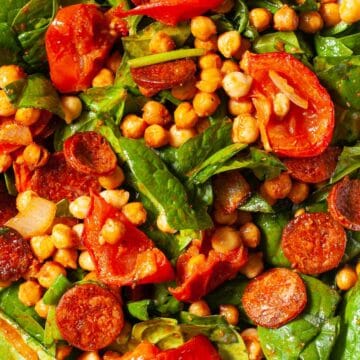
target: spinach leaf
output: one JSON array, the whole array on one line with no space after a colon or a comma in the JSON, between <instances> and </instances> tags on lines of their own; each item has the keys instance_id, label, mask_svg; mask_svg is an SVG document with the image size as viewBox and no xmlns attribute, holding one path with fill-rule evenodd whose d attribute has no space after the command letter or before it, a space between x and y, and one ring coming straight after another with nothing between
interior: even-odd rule
<instances>
[{"instance_id":1,"label":"spinach leaf","mask_svg":"<svg viewBox=\"0 0 360 360\"><path fill-rule=\"evenodd\" d=\"M341 108L343 107L336 106L336 121L334 133L332 143L337 144L351 145L360 140L360 110L347 109Z\"/></svg>"},{"instance_id":2,"label":"spinach leaf","mask_svg":"<svg viewBox=\"0 0 360 360\"><path fill-rule=\"evenodd\" d=\"M346 232L347 236L347 240L345 252L341 262L344 264L348 263L348 262L356 257L360 254L360 232L358 232L347 230Z\"/></svg>"},{"instance_id":3,"label":"spinach leaf","mask_svg":"<svg viewBox=\"0 0 360 360\"><path fill-rule=\"evenodd\" d=\"M303 12L315 11L318 10L318 4L316 0L306 0L297 5L293 6L293 7L296 11Z\"/></svg>"},{"instance_id":4,"label":"spinach leaf","mask_svg":"<svg viewBox=\"0 0 360 360\"><path fill-rule=\"evenodd\" d=\"M274 266L289 267L290 263L283 253L281 246L281 238L283 229L290 219L290 215L287 211L286 213L270 214L259 214L256 218L256 225L260 228L262 235L262 241L261 246L264 252L266 260L268 263Z\"/></svg>"},{"instance_id":5,"label":"spinach leaf","mask_svg":"<svg viewBox=\"0 0 360 360\"><path fill-rule=\"evenodd\" d=\"M340 322L340 333L338 339L334 348L334 352L331 359L342 360L356 360L360 352L360 340L359 336L360 332L360 280L354 287L346 293L340 310L341 321Z\"/></svg>"},{"instance_id":6,"label":"spinach leaf","mask_svg":"<svg viewBox=\"0 0 360 360\"><path fill-rule=\"evenodd\" d=\"M258 35L258 33L256 29L251 25L250 25L248 8L246 4L243 0L236 0L235 5L232 11L231 12L231 19L235 25L235 28L246 37L251 39L255 39Z\"/></svg>"},{"instance_id":7,"label":"spinach leaf","mask_svg":"<svg viewBox=\"0 0 360 360\"><path fill-rule=\"evenodd\" d=\"M6 23L10 26L12 23L14 18L15 18L19 11L29 0L5 0L7 1L2 1L2 3L0 9L0 23Z\"/></svg>"},{"instance_id":8,"label":"spinach leaf","mask_svg":"<svg viewBox=\"0 0 360 360\"><path fill-rule=\"evenodd\" d=\"M48 288L43 297L43 302L48 305L57 305L57 304L62 296L72 285L72 284L65 276L61 275L59 275L51 286Z\"/></svg>"},{"instance_id":9,"label":"spinach leaf","mask_svg":"<svg viewBox=\"0 0 360 360\"><path fill-rule=\"evenodd\" d=\"M314 39L315 41L315 47L317 55L326 57L337 56L343 57L346 56L351 56L353 53L353 51L345 45L339 38L331 37L323 37L317 34Z\"/></svg>"},{"instance_id":10,"label":"spinach leaf","mask_svg":"<svg viewBox=\"0 0 360 360\"><path fill-rule=\"evenodd\" d=\"M56 322L56 306L53 305L49 307L49 308L45 326L44 339L44 344L49 347L50 346L54 345L56 347L55 342L59 340L63 340Z\"/></svg>"},{"instance_id":11,"label":"spinach leaf","mask_svg":"<svg viewBox=\"0 0 360 360\"><path fill-rule=\"evenodd\" d=\"M69 206L70 202L66 199L61 199L56 205L56 217L72 217L72 215L69 210Z\"/></svg>"},{"instance_id":12,"label":"spinach leaf","mask_svg":"<svg viewBox=\"0 0 360 360\"><path fill-rule=\"evenodd\" d=\"M8 24L4 23L0 23L0 66L5 65L11 64L15 64L19 62L19 54L21 50L19 45L16 39L16 35L15 34Z\"/></svg>"},{"instance_id":13,"label":"spinach leaf","mask_svg":"<svg viewBox=\"0 0 360 360\"><path fill-rule=\"evenodd\" d=\"M334 173L329 183L335 183L340 180L344 177L351 174L360 168L360 143L358 143L354 146L350 147L344 147L342 152L340 156Z\"/></svg>"},{"instance_id":14,"label":"spinach leaf","mask_svg":"<svg viewBox=\"0 0 360 360\"><path fill-rule=\"evenodd\" d=\"M126 307L130 315L139 320L144 321L148 320L150 319L149 312L149 307L151 306L152 302L151 300L147 299L144 300L134 301L127 302Z\"/></svg>"},{"instance_id":15,"label":"spinach leaf","mask_svg":"<svg viewBox=\"0 0 360 360\"><path fill-rule=\"evenodd\" d=\"M240 207L239 206L239 210L251 212L272 213L275 211L272 208L268 203L260 194L256 193L254 193L247 202Z\"/></svg>"},{"instance_id":16,"label":"spinach leaf","mask_svg":"<svg viewBox=\"0 0 360 360\"><path fill-rule=\"evenodd\" d=\"M295 360L299 359L303 360L314 359L324 360L328 359L334 346L339 330L340 317L335 317L335 311L340 298L337 292L326 285L319 280L308 276L301 275L306 285L308 294L308 301L307 306L303 313L294 320L287 324L277 329L268 329L261 327L257 327L261 345L267 359L275 360L280 359Z\"/></svg>"},{"instance_id":17,"label":"spinach leaf","mask_svg":"<svg viewBox=\"0 0 360 360\"><path fill-rule=\"evenodd\" d=\"M254 0L251 2L251 6L255 8L259 7L261 8L265 8L271 12L274 13L278 10L283 6L283 2L280 0Z\"/></svg>"},{"instance_id":18,"label":"spinach leaf","mask_svg":"<svg viewBox=\"0 0 360 360\"><path fill-rule=\"evenodd\" d=\"M16 108L24 108L29 107L46 110L64 119L64 114L61 105L59 96L50 81L42 75L37 74L35 75L31 75L26 78L14 82L5 87L5 91L10 100Z\"/></svg>"}]
</instances>

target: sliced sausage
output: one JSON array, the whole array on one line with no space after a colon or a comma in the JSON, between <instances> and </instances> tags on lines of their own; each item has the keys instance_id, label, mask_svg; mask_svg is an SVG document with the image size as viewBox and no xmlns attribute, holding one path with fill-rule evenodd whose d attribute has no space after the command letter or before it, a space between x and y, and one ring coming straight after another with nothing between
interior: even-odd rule
<instances>
[{"instance_id":1,"label":"sliced sausage","mask_svg":"<svg viewBox=\"0 0 360 360\"><path fill-rule=\"evenodd\" d=\"M337 161L342 149L338 147L330 147L321 154L315 157L305 158L289 158L283 159L283 162L287 168L290 174L294 179L307 183L318 183L329 179L332 175L336 167Z\"/></svg>"},{"instance_id":2,"label":"sliced sausage","mask_svg":"<svg viewBox=\"0 0 360 360\"><path fill-rule=\"evenodd\" d=\"M52 201L57 202L65 198L71 201L82 195L87 194L92 190L98 193L101 189L96 176L90 175L86 175L76 170L68 165L62 152L59 152L52 155L46 165L35 170L30 181L30 188L40 196Z\"/></svg>"},{"instance_id":3,"label":"sliced sausage","mask_svg":"<svg viewBox=\"0 0 360 360\"><path fill-rule=\"evenodd\" d=\"M103 348L111 344L119 335L124 323L123 314L119 301L111 291L95 284L87 284L77 285L66 292L62 297L56 309L56 321L62 337L72 345L86 351L91 351Z\"/></svg>"},{"instance_id":4,"label":"sliced sausage","mask_svg":"<svg viewBox=\"0 0 360 360\"><path fill-rule=\"evenodd\" d=\"M99 176L108 174L114 171L116 167L117 161L116 155L105 138L96 132L91 131L87 132L83 132L73 135L64 142L64 153L67 163L76 170L85 174Z\"/></svg>"},{"instance_id":5,"label":"sliced sausage","mask_svg":"<svg viewBox=\"0 0 360 360\"><path fill-rule=\"evenodd\" d=\"M135 82L139 87L143 88L148 95L149 96L153 95L162 90L167 89L184 84L192 78L196 71L196 66L194 61L189 59L182 59L180 60L173 61L136 68L131 68L131 74Z\"/></svg>"},{"instance_id":6,"label":"sliced sausage","mask_svg":"<svg viewBox=\"0 0 360 360\"><path fill-rule=\"evenodd\" d=\"M341 225L348 229L356 231L360 231L360 180L357 179L351 180L346 176L344 179L335 185L333 187L329 194L328 199L328 205L330 213Z\"/></svg>"},{"instance_id":7,"label":"sliced sausage","mask_svg":"<svg viewBox=\"0 0 360 360\"><path fill-rule=\"evenodd\" d=\"M7 227L0 227L0 281L15 281L21 278L26 273L32 262L33 256L29 242L25 241L21 235L16 231Z\"/></svg>"},{"instance_id":8,"label":"sliced sausage","mask_svg":"<svg viewBox=\"0 0 360 360\"><path fill-rule=\"evenodd\" d=\"M230 213L234 212L238 207L245 203L250 196L251 192L250 186L243 176L241 175L239 171L235 170L220 174L221 175L216 176L213 183L214 187L215 197L215 202L216 206L224 210L225 212Z\"/></svg>"},{"instance_id":9,"label":"sliced sausage","mask_svg":"<svg viewBox=\"0 0 360 360\"><path fill-rule=\"evenodd\" d=\"M307 303L307 296L305 284L297 273L288 269L282 268L274 268L262 274L251 281L246 287L242 298L242 302L245 312L254 323L261 326L269 328L277 328L287 323L297 317L303 310Z\"/></svg>"},{"instance_id":10,"label":"sliced sausage","mask_svg":"<svg viewBox=\"0 0 360 360\"><path fill-rule=\"evenodd\" d=\"M319 274L330 270L338 266L345 252L346 240L346 234L342 226L327 213L307 213L297 217L288 223L283 230L281 246L285 255L291 263L292 267L305 274Z\"/></svg>"},{"instance_id":11,"label":"sliced sausage","mask_svg":"<svg viewBox=\"0 0 360 360\"><path fill-rule=\"evenodd\" d=\"M5 192L0 192L0 226L4 225L8 220L16 215L18 211L17 212L16 205L16 199L15 197L10 195Z\"/></svg>"}]
</instances>

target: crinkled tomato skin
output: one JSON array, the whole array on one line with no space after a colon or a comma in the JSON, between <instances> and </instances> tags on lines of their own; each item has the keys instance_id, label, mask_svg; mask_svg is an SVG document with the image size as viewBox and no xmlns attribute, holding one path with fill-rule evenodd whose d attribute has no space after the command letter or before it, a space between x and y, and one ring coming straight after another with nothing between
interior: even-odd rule
<instances>
[{"instance_id":1,"label":"crinkled tomato skin","mask_svg":"<svg viewBox=\"0 0 360 360\"><path fill-rule=\"evenodd\" d=\"M329 146L335 125L334 114L334 105L327 91L320 83L315 74L300 61L290 54L279 52L274 53L258 54L246 53L242 62L242 66L247 74L251 75L254 79L253 89L250 95L256 98L264 97L272 102L276 94L280 91L269 78L269 70L273 70L288 81L289 85L293 87L298 95L308 100L308 109L302 109L291 102L290 111L281 119L277 118L273 112L268 118L264 118L264 112L257 108L259 122L264 125L271 149L280 156L293 157L311 157L321 154Z\"/></svg>"}]
</instances>

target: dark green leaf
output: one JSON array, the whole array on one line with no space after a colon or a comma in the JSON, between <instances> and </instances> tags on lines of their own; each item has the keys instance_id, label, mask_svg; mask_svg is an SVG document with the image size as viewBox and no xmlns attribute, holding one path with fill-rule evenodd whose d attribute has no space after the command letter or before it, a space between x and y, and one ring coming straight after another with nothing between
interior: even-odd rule
<instances>
[{"instance_id":1,"label":"dark green leaf","mask_svg":"<svg viewBox=\"0 0 360 360\"><path fill-rule=\"evenodd\" d=\"M19 11L29 0L4 0L6 1L2 1L0 9L0 23L6 23L10 26L12 24L13 20L18 13Z\"/></svg>"},{"instance_id":2,"label":"dark green leaf","mask_svg":"<svg viewBox=\"0 0 360 360\"><path fill-rule=\"evenodd\" d=\"M9 232L10 229L6 227L0 227L0 234L1 236Z\"/></svg>"},{"instance_id":3,"label":"dark green leaf","mask_svg":"<svg viewBox=\"0 0 360 360\"><path fill-rule=\"evenodd\" d=\"M331 183L335 183L340 180L344 177L351 174L360 168L360 143L359 143L352 147L344 147L342 152L340 156L334 173L330 181Z\"/></svg>"},{"instance_id":4,"label":"dark green leaf","mask_svg":"<svg viewBox=\"0 0 360 360\"><path fill-rule=\"evenodd\" d=\"M239 210L251 212L272 213L275 211L272 208L268 203L262 196L257 193L254 193L247 202L240 207L239 206Z\"/></svg>"},{"instance_id":5,"label":"dark green leaf","mask_svg":"<svg viewBox=\"0 0 360 360\"><path fill-rule=\"evenodd\" d=\"M337 56L342 57L347 56L351 56L354 52L342 42L341 39L333 37L323 37L319 35L315 35L315 46L317 54L317 55L326 57Z\"/></svg>"},{"instance_id":6,"label":"dark green leaf","mask_svg":"<svg viewBox=\"0 0 360 360\"><path fill-rule=\"evenodd\" d=\"M274 13L281 8L284 4L281 0L254 0L251 2L251 6L254 7L259 7L268 9L270 12Z\"/></svg>"},{"instance_id":7,"label":"dark green leaf","mask_svg":"<svg viewBox=\"0 0 360 360\"><path fill-rule=\"evenodd\" d=\"M149 308L151 305L151 300L145 299L147 300L132 301L127 303L126 305L127 309L130 314L130 315L139 320L144 321L149 320Z\"/></svg>"},{"instance_id":8,"label":"dark green leaf","mask_svg":"<svg viewBox=\"0 0 360 360\"><path fill-rule=\"evenodd\" d=\"M6 189L9 195L16 196L18 193L16 188L14 175L13 171L8 170L8 171L4 173L4 177Z\"/></svg>"},{"instance_id":9,"label":"dark green leaf","mask_svg":"<svg viewBox=\"0 0 360 360\"><path fill-rule=\"evenodd\" d=\"M67 199L63 199L56 204L56 217L72 217L72 215L69 210L69 202Z\"/></svg>"},{"instance_id":10,"label":"dark green leaf","mask_svg":"<svg viewBox=\"0 0 360 360\"><path fill-rule=\"evenodd\" d=\"M305 0L305 1L298 5L293 6L293 8L297 11L302 12L317 11L319 7L318 2L315 0Z\"/></svg>"},{"instance_id":11,"label":"dark green leaf","mask_svg":"<svg viewBox=\"0 0 360 360\"><path fill-rule=\"evenodd\" d=\"M335 144L340 144L351 145L360 140L360 110L346 109L336 106L336 124L332 142Z\"/></svg>"},{"instance_id":12,"label":"dark green leaf","mask_svg":"<svg viewBox=\"0 0 360 360\"><path fill-rule=\"evenodd\" d=\"M43 297L43 302L48 305L56 305L59 301L62 296L72 285L72 284L65 276L61 275L59 275L51 286L48 288Z\"/></svg>"},{"instance_id":13,"label":"dark green leaf","mask_svg":"<svg viewBox=\"0 0 360 360\"><path fill-rule=\"evenodd\" d=\"M347 240L345 253L343 257L342 262L344 264L357 257L360 253L360 232L357 232L348 230L346 231L347 235Z\"/></svg>"},{"instance_id":14,"label":"dark green leaf","mask_svg":"<svg viewBox=\"0 0 360 360\"><path fill-rule=\"evenodd\" d=\"M176 286L176 283L163 283L159 284L154 284L154 293L153 297L154 305L154 309L159 315L164 316L173 315L178 313L183 309L183 304L177 300L169 293L168 288Z\"/></svg>"},{"instance_id":15,"label":"dark green leaf","mask_svg":"<svg viewBox=\"0 0 360 360\"><path fill-rule=\"evenodd\" d=\"M16 39L16 35L9 26L8 24L4 23L0 23L0 66L2 65L15 64L19 62L19 54L21 49Z\"/></svg>"}]
</instances>

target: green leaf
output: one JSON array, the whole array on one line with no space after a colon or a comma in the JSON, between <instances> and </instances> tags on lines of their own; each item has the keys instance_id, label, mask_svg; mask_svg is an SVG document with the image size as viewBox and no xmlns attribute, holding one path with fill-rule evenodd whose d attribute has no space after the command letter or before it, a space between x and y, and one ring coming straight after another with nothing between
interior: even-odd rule
<instances>
[{"instance_id":1,"label":"green leaf","mask_svg":"<svg viewBox=\"0 0 360 360\"><path fill-rule=\"evenodd\" d=\"M48 305L56 305L59 301L62 296L72 285L72 284L65 276L61 275L59 275L51 286L48 288L43 297L43 302Z\"/></svg>"},{"instance_id":2,"label":"green leaf","mask_svg":"<svg viewBox=\"0 0 360 360\"><path fill-rule=\"evenodd\" d=\"M19 62L19 54L21 50L19 45L16 39L16 35L9 26L8 24L4 23L0 23L0 66L5 65L11 64L15 64Z\"/></svg>"},{"instance_id":3,"label":"green leaf","mask_svg":"<svg viewBox=\"0 0 360 360\"><path fill-rule=\"evenodd\" d=\"M341 40L341 39L333 37L323 37L317 34L315 37L315 46L317 54L317 55L326 57L337 56L351 56L354 52L344 44Z\"/></svg>"},{"instance_id":4,"label":"green leaf","mask_svg":"<svg viewBox=\"0 0 360 360\"><path fill-rule=\"evenodd\" d=\"M15 183L15 179L13 171L8 170L8 171L4 173L4 177L6 189L9 195L16 196L18 193Z\"/></svg>"},{"instance_id":5,"label":"green leaf","mask_svg":"<svg viewBox=\"0 0 360 360\"><path fill-rule=\"evenodd\" d=\"M2 3L0 9L0 23L6 23L10 26L12 23L14 18L15 18L19 11L29 0L5 0L7 1L2 1Z\"/></svg>"},{"instance_id":6,"label":"green leaf","mask_svg":"<svg viewBox=\"0 0 360 360\"><path fill-rule=\"evenodd\" d=\"M346 264L347 263L351 260L357 257L360 253L360 232L357 232L348 230L346 231L347 237L347 241L346 246L345 253L342 259L342 264Z\"/></svg>"},{"instance_id":7,"label":"green leaf","mask_svg":"<svg viewBox=\"0 0 360 360\"><path fill-rule=\"evenodd\" d=\"M256 38L258 34L255 28L251 25L250 25L248 8L245 2L241 0L236 0L234 8L232 9L230 17L234 24L236 30L240 33L241 33L248 38L252 39L252 40Z\"/></svg>"},{"instance_id":8,"label":"green leaf","mask_svg":"<svg viewBox=\"0 0 360 360\"><path fill-rule=\"evenodd\" d=\"M268 203L260 194L256 193L254 193L247 202L240 207L239 206L239 210L251 212L272 213L275 211L272 208Z\"/></svg>"},{"instance_id":9,"label":"green leaf","mask_svg":"<svg viewBox=\"0 0 360 360\"><path fill-rule=\"evenodd\" d=\"M319 7L318 2L315 0L305 0L305 1L298 5L293 6L293 8L297 11L302 12L317 11Z\"/></svg>"},{"instance_id":10,"label":"green leaf","mask_svg":"<svg viewBox=\"0 0 360 360\"><path fill-rule=\"evenodd\" d=\"M132 301L127 303L126 305L127 309L130 314L130 315L139 320L144 321L149 320L149 308L152 302L148 299L144 299L146 300Z\"/></svg>"},{"instance_id":11,"label":"green leaf","mask_svg":"<svg viewBox=\"0 0 360 360\"><path fill-rule=\"evenodd\" d=\"M26 78L14 82L5 87L5 91L10 100L16 108L24 108L29 107L46 110L63 118L64 118L64 114L62 110L59 96L50 81L43 76L38 74L34 75L31 75Z\"/></svg>"},{"instance_id":12,"label":"green leaf","mask_svg":"<svg viewBox=\"0 0 360 360\"><path fill-rule=\"evenodd\" d=\"M182 310L183 304L177 300L172 296L168 290L169 287L174 287L176 283L161 283L154 285L154 293L153 297L154 305L154 309L159 315L163 316L167 316L177 314Z\"/></svg>"},{"instance_id":13,"label":"green leaf","mask_svg":"<svg viewBox=\"0 0 360 360\"><path fill-rule=\"evenodd\" d=\"M56 217L72 217L72 215L69 210L69 202L67 199L63 199L56 204Z\"/></svg>"},{"instance_id":14,"label":"green leaf","mask_svg":"<svg viewBox=\"0 0 360 360\"><path fill-rule=\"evenodd\" d=\"M346 176L351 174L360 168L360 143L358 143L352 147L344 147L342 152L340 156L334 173L329 183L335 183L337 182Z\"/></svg>"},{"instance_id":15,"label":"green leaf","mask_svg":"<svg viewBox=\"0 0 360 360\"><path fill-rule=\"evenodd\" d=\"M60 332L56 322L56 306L52 305L49 308L45 326L44 340L44 344L47 346L55 345L55 342L59 340L63 340L63 339Z\"/></svg>"},{"instance_id":16,"label":"green leaf","mask_svg":"<svg viewBox=\"0 0 360 360\"><path fill-rule=\"evenodd\" d=\"M282 1L280 0L254 0L251 2L251 6L254 7L258 7L265 8L271 12L274 13L278 10L284 5Z\"/></svg>"},{"instance_id":17,"label":"green leaf","mask_svg":"<svg viewBox=\"0 0 360 360\"><path fill-rule=\"evenodd\" d=\"M336 106L336 120L334 133L332 143L335 144L340 144L351 145L360 140L360 110L347 109L341 108L343 107Z\"/></svg>"}]
</instances>

